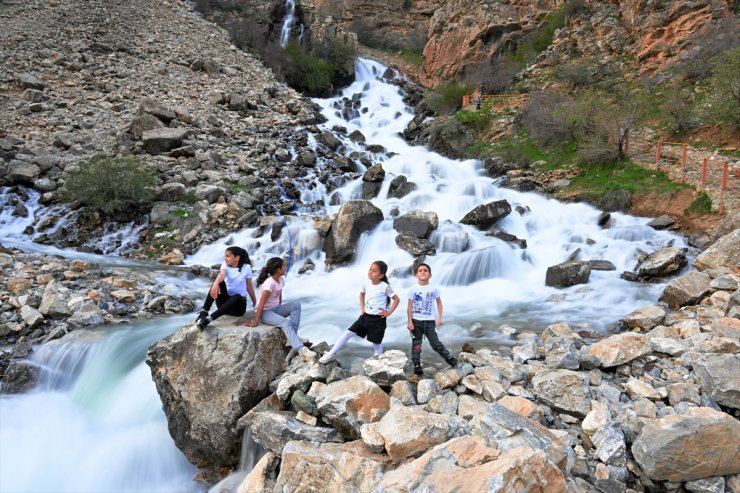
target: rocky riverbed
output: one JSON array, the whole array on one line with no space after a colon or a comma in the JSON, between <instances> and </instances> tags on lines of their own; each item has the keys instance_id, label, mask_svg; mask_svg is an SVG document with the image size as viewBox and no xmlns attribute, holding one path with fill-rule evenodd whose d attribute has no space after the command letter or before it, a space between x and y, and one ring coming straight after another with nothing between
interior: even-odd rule
<instances>
[{"instance_id":1,"label":"rocky riverbed","mask_svg":"<svg viewBox=\"0 0 740 493\"><path fill-rule=\"evenodd\" d=\"M641 308L623 317L625 331L597 339L582 336L567 323L554 321L543 333L521 341L508 352L467 344L455 369L429 370L421 378L409 374L409 358L396 349L365 360L362 374L352 374L335 362L325 365L290 355L279 330L267 327L245 330L234 317L225 317L202 333L190 324L150 348L147 360L161 397L173 437L188 459L208 471L205 477L214 480L237 464L240 436L248 428L254 440L268 451L239 487L239 492L308 491L411 491L532 492L740 491L740 295L738 270L740 229L720 238L694 261L695 270L669 281L658 304ZM323 341L312 346L319 356L330 349Z\"/></svg>"}]
</instances>

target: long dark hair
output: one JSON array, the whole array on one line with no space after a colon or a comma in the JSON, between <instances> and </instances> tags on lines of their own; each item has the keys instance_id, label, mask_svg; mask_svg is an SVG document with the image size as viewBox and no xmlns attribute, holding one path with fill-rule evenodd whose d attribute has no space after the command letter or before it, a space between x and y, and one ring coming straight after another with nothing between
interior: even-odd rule
<instances>
[{"instance_id":1,"label":"long dark hair","mask_svg":"<svg viewBox=\"0 0 740 493\"><path fill-rule=\"evenodd\" d=\"M378 260L379 261L374 261L372 264L377 266L380 271L383 275L381 279L381 281L387 283L385 284L389 284L389 281L386 275L388 268L387 264L385 262Z\"/></svg>"},{"instance_id":2,"label":"long dark hair","mask_svg":"<svg viewBox=\"0 0 740 493\"><path fill-rule=\"evenodd\" d=\"M225 249L233 255L239 257L238 270L241 271L241 268L246 264L251 266L251 262L248 254L246 250L240 247L236 246L230 246Z\"/></svg>"},{"instance_id":3,"label":"long dark hair","mask_svg":"<svg viewBox=\"0 0 740 493\"><path fill-rule=\"evenodd\" d=\"M278 257L272 257L267 261L265 265L261 270L259 275L256 281L256 285L259 286L270 276L276 272L282 267L284 262L282 258Z\"/></svg>"}]
</instances>

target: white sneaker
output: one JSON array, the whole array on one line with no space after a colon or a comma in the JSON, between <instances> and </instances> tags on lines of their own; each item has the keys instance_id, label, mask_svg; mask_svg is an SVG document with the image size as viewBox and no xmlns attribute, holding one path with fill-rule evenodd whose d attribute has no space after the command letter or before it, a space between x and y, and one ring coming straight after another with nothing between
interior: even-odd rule
<instances>
[{"instance_id":1,"label":"white sneaker","mask_svg":"<svg viewBox=\"0 0 740 493\"><path fill-rule=\"evenodd\" d=\"M298 351L299 356L305 361L314 361L317 356L317 354L306 347L301 347Z\"/></svg>"},{"instance_id":2,"label":"white sneaker","mask_svg":"<svg viewBox=\"0 0 740 493\"><path fill-rule=\"evenodd\" d=\"M318 361L322 364L326 364L336 359L336 356L329 353L325 353Z\"/></svg>"}]
</instances>

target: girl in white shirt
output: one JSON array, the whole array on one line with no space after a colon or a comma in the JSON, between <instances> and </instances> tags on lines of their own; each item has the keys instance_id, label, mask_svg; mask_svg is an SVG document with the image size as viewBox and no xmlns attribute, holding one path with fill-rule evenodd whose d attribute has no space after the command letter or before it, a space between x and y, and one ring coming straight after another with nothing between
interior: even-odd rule
<instances>
[{"instance_id":1,"label":"girl in white shirt","mask_svg":"<svg viewBox=\"0 0 740 493\"><path fill-rule=\"evenodd\" d=\"M388 268L384 261L376 261L371 264L368 274L369 283L365 282L362 287L359 298L361 315L345 332L337 341L331 350L318 360L325 365L336 358L336 354L346 343L349 339L356 335L367 339L374 344L374 352L376 356L383 353L382 342L386 327L386 320L396 309L400 300L388 283L386 273ZM392 302L389 309L388 305L389 298Z\"/></svg>"},{"instance_id":2,"label":"girl in white shirt","mask_svg":"<svg viewBox=\"0 0 740 493\"><path fill-rule=\"evenodd\" d=\"M214 320L223 315L243 316L246 311L246 298L248 294L254 306L256 299L252 280L253 276L249 256L245 249L235 246L229 246L224 253L224 262L221 266L218 274L211 287L196 321L198 327L201 331ZM209 315L210 310L215 300L217 310Z\"/></svg>"}]
</instances>

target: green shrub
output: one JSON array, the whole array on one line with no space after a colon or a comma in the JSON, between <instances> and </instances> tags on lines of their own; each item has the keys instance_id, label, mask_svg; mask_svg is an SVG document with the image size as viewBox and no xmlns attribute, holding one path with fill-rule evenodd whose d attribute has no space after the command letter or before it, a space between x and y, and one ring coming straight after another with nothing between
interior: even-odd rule
<instances>
[{"instance_id":1,"label":"green shrub","mask_svg":"<svg viewBox=\"0 0 740 493\"><path fill-rule=\"evenodd\" d=\"M696 197L691 204L685 211L702 215L707 215L713 213L713 207L712 200L706 192L700 192Z\"/></svg>"},{"instance_id":2,"label":"green shrub","mask_svg":"<svg viewBox=\"0 0 740 493\"><path fill-rule=\"evenodd\" d=\"M740 127L740 76L740 46L715 57L712 61L712 75L710 79L712 90L711 94L708 98L708 103L706 110L708 117L717 123L725 123Z\"/></svg>"},{"instance_id":3,"label":"green shrub","mask_svg":"<svg viewBox=\"0 0 740 493\"><path fill-rule=\"evenodd\" d=\"M437 114L448 114L460 109L462 105L462 97L470 92L471 88L467 85L454 82L443 82L434 88L433 92L425 97L425 104Z\"/></svg>"},{"instance_id":4,"label":"green shrub","mask_svg":"<svg viewBox=\"0 0 740 493\"><path fill-rule=\"evenodd\" d=\"M462 124L475 128L477 130L484 130L489 126L493 118L492 114L489 107L484 106L481 110L474 111L460 110L455 114L455 118Z\"/></svg>"},{"instance_id":5,"label":"green shrub","mask_svg":"<svg viewBox=\"0 0 740 493\"><path fill-rule=\"evenodd\" d=\"M68 202L77 202L118 219L130 218L145 206L150 204L155 196L156 177L144 162L132 156L113 156L102 154L81 163L69 173L59 197Z\"/></svg>"}]
</instances>

